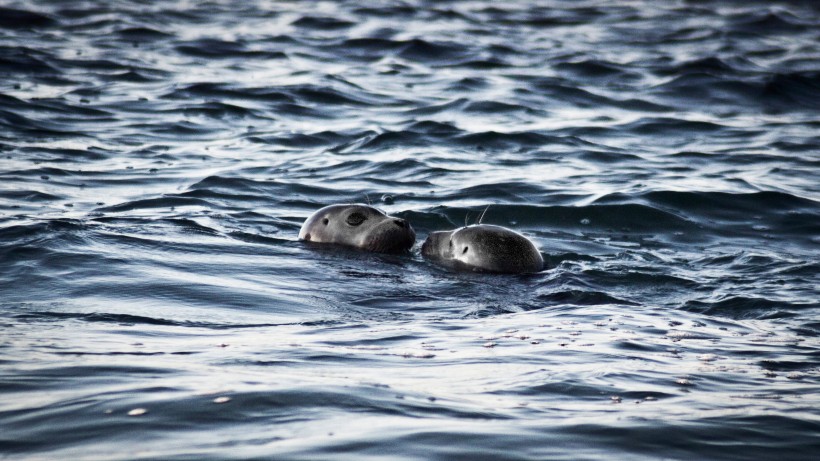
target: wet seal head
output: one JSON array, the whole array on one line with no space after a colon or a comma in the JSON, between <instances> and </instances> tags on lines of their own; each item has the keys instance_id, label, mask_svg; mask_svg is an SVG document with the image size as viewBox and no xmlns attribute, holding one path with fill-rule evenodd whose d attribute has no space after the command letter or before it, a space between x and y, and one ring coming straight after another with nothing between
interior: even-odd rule
<instances>
[{"instance_id":1,"label":"wet seal head","mask_svg":"<svg viewBox=\"0 0 820 461\"><path fill-rule=\"evenodd\" d=\"M544 266L543 257L534 244L521 234L501 226L489 225L473 225L449 231L432 232L424 242L421 251L423 256L437 263L456 269L502 273L529 273L541 271Z\"/></svg>"},{"instance_id":2,"label":"wet seal head","mask_svg":"<svg viewBox=\"0 0 820 461\"><path fill-rule=\"evenodd\" d=\"M305 221L301 228L298 238L306 241L322 243L331 243L353 247L369 251L387 253L398 253L408 251L415 242L415 232L410 224L406 220L390 216L375 208L364 204L338 204L325 207L317 211Z\"/></svg>"}]
</instances>

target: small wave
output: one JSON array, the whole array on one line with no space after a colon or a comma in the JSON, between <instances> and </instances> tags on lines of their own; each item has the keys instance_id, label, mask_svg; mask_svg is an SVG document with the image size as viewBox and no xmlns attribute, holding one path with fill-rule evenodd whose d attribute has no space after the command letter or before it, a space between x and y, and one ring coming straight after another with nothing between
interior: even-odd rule
<instances>
[{"instance_id":1,"label":"small wave","mask_svg":"<svg viewBox=\"0 0 820 461\"><path fill-rule=\"evenodd\" d=\"M699 236L702 232L696 223L675 214L654 207L632 203L634 204L610 205L597 204L588 206L543 206L519 204L510 204L492 207L491 212L485 216L484 223L506 225L514 223L519 226L534 227L581 229L616 230L620 232L647 232L651 233L677 231L694 233ZM437 225L442 228L463 222L464 215L475 210L455 207L440 207L434 208L429 212L439 216L442 221Z\"/></svg>"},{"instance_id":2,"label":"small wave","mask_svg":"<svg viewBox=\"0 0 820 461\"><path fill-rule=\"evenodd\" d=\"M181 43L176 46L176 50L180 53L189 56L201 58L216 59L283 59L288 57L285 53L277 51L255 50L249 50L243 42L232 42L209 38L207 39L200 39Z\"/></svg>"},{"instance_id":3,"label":"small wave","mask_svg":"<svg viewBox=\"0 0 820 461\"><path fill-rule=\"evenodd\" d=\"M342 20L337 18L318 16L304 16L290 23L293 26L307 29L331 31L350 28L356 24L354 22Z\"/></svg>"},{"instance_id":4,"label":"small wave","mask_svg":"<svg viewBox=\"0 0 820 461\"><path fill-rule=\"evenodd\" d=\"M634 72L628 71L621 66L611 62L593 59L574 62L559 62L555 67L556 69L574 74L586 78L590 78L612 80L617 80L621 82L640 79L640 75Z\"/></svg>"},{"instance_id":5,"label":"small wave","mask_svg":"<svg viewBox=\"0 0 820 461\"><path fill-rule=\"evenodd\" d=\"M760 297L733 296L713 302L701 301L688 301L681 308L687 311L737 319L773 319L794 317L801 310L819 308L820 304L816 303L808 303L804 304L772 300Z\"/></svg>"},{"instance_id":6,"label":"small wave","mask_svg":"<svg viewBox=\"0 0 820 461\"><path fill-rule=\"evenodd\" d=\"M16 113L5 110L0 110L0 126L1 126L19 135L40 140L44 138L79 138L86 137L89 135L80 131L72 127L66 126L49 121L41 121Z\"/></svg>"},{"instance_id":7,"label":"small wave","mask_svg":"<svg viewBox=\"0 0 820 461\"><path fill-rule=\"evenodd\" d=\"M419 39L412 39L405 43L402 48L398 53L398 56L409 60L432 64L448 64L455 62L463 61L470 57L471 53L467 47L459 43L454 42L430 41Z\"/></svg>"},{"instance_id":8,"label":"small wave","mask_svg":"<svg viewBox=\"0 0 820 461\"><path fill-rule=\"evenodd\" d=\"M192 206L200 206L208 208L213 208L213 204L205 200L194 198L178 196L166 196L166 197L147 199L135 200L116 205L102 207L97 209L97 211L106 212L121 212L147 209L166 208Z\"/></svg>"},{"instance_id":9,"label":"small wave","mask_svg":"<svg viewBox=\"0 0 820 461\"><path fill-rule=\"evenodd\" d=\"M282 326L283 324L273 324L269 323L251 324L220 323L191 321L178 321L162 318L149 317L129 314L119 314L99 312L87 313L33 311L14 315L14 319L25 321L37 322L44 321L57 321L68 319L94 323L109 323L123 325L147 325L181 327L214 329L218 330L229 329L264 328L274 326Z\"/></svg>"},{"instance_id":10,"label":"small wave","mask_svg":"<svg viewBox=\"0 0 820 461\"><path fill-rule=\"evenodd\" d=\"M127 82L140 83L145 83L159 81L160 78L150 76L135 70L130 70L128 71L119 73L111 74L107 74L101 77L106 80L113 81Z\"/></svg>"},{"instance_id":11,"label":"small wave","mask_svg":"<svg viewBox=\"0 0 820 461\"><path fill-rule=\"evenodd\" d=\"M60 73L55 67L48 63L56 61L49 53L35 50L21 46L12 47L6 46L0 46L0 70L6 74L14 75L19 73L26 74L59 75Z\"/></svg>"},{"instance_id":12,"label":"small wave","mask_svg":"<svg viewBox=\"0 0 820 461\"><path fill-rule=\"evenodd\" d=\"M494 101L480 101L478 102L473 102L465 106L463 110L466 112L470 112L492 114L522 112L533 115L539 112L527 106Z\"/></svg>"},{"instance_id":13,"label":"small wave","mask_svg":"<svg viewBox=\"0 0 820 461\"><path fill-rule=\"evenodd\" d=\"M726 129L727 126L712 122L683 120L682 119L663 117L652 117L650 118L643 118L637 121L622 125L621 128L636 134L647 135L681 135L679 134L694 135L697 133L705 134L718 132Z\"/></svg>"},{"instance_id":14,"label":"small wave","mask_svg":"<svg viewBox=\"0 0 820 461\"><path fill-rule=\"evenodd\" d=\"M0 28L7 29L32 29L51 28L58 25L58 21L52 16L31 11L2 7L0 7Z\"/></svg>"},{"instance_id":15,"label":"small wave","mask_svg":"<svg viewBox=\"0 0 820 461\"><path fill-rule=\"evenodd\" d=\"M269 102L277 102L290 103L295 102L295 98L276 89L261 87L255 87L247 88L212 82L202 82L187 85L177 88L161 97L165 99L183 99L187 100L193 97L220 98L254 100Z\"/></svg>"},{"instance_id":16,"label":"small wave","mask_svg":"<svg viewBox=\"0 0 820 461\"><path fill-rule=\"evenodd\" d=\"M128 27L116 31L116 35L127 41L137 41L142 42L166 39L173 36L172 34L149 27Z\"/></svg>"},{"instance_id":17,"label":"small wave","mask_svg":"<svg viewBox=\"0 0 820 461\"><path fill-rule=\"evenodd\" d=\"M473 133L461 135L453 139L454 143L462 146L483 149L503 150L517 148L536 148L555 143L559 138L535 132L520 132L504 133L492 131L487 132Z\"/></svg>"},{"instance_id":18,"label":"small wave","mask_svg":"<svg viewBox=\"0 0 820 461\"><path fill-rule=\"evenodd\" d=\"M813 27L814 24L803 23L804 21L790 13L785 11L771 11L762 15L756 12L749 14L742 14L736 17L729 27L732 32L740 32L753 35L782 34L798 34L806 30L807 27Z\"/></svg>"},{"instance_id":19,"label":"small wave","mask_svg":"<svg viewBox=\"0 0 820 461\"><path fill-rule=\"evenodd\" d=\"M0 197L12 201L35 202L43 202L54 201L64 199L64 197L59 196L35 190L0 190Z\"/></svg>"},{"instance_id":20,"label":"small wave","mask_svg":"<svg viewBox=\"0 0 820 461\"><path fill-rule=\"evenodd\" d=\"M779 214L794 211L820 212L820 203L809 199L782 192L768 191L748 193L655 191L630 197L630 201L636 199L659 206L672 208L683 211L689 214L697 214L717 216L724 215L740 215L746 218L752 213ZM598 200L598 203L611 203L621 201L626 197L620 194L612 194Z\"/></svg>"},{"instance_id":21,"label":"small wave","mask_svg":"<svg viewBox=\"0 0 820 461\"><path fill-rule=\"evenodd\" d=\"M192 105L184 106L171 112L181 112L187 116L201 116L218 119L263 118L255 110L235 104L224 103L211 101L196 105Z\"/></svg>"},{"instance_id":22,"label":"small wave","mask_svg":"<svg viewBox=\"0 0 820 461\"><path fill-rule=\"evenodd\" d=\"M545 294L537 296L538 301L550 305L559 304L578 305L582 306L589 305L614 305L633 306L638 304L631 301L620 299L603 292L591 291L569 290Z\"/></svg>"},{"instance_id":23,"label":"small wave","mask_svg":"<svg viewBox=\"0 0 820 461\"><path fill-rule=\"evenodd\" d=\"M680 76L690 74L696 74L721 75L734 74L739 71L716 56L709 56L711 57L702 58L686 61L667 67L656 69L653 71L661 75Z\"/></svg>"}]
</instances>

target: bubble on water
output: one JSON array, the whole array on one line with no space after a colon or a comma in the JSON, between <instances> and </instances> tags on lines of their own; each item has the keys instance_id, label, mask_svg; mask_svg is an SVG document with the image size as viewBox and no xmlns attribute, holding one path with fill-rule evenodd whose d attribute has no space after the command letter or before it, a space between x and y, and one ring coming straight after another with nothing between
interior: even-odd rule
<instances>
[{"instance_id":1,"label":"bubble on water","mask_svg":"<svg viewBox=\"0 0 820 461\"><path fill-rule=\"evenodd\" d=\"M384 194L386 195L382 195L381 200L383 203L388 204L393 204L395 201L394 197L388 194Z\"/></svg>"},{"instance_id":2,"label":"bubble on water","mask_svg":"<svg viewBox=\"0 0 820 461\"><path fill-rule=\"evenodd\" d=\"M589 218L584 218L580 220L580 224L585 225L589 225L591 221L590 220Z\"/></svg>"}]
</instances>

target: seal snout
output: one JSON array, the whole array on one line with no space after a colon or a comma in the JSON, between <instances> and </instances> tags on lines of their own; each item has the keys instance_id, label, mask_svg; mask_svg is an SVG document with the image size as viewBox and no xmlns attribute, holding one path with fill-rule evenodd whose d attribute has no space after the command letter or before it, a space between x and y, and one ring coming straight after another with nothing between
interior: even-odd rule
<instances>
[{"instance_id":1,"label":"seal snout","mask_svg":"<svg viewBox=\"0 0 820 461\"><path fill-rule=\"evenodd\" d=\"M444 256L445 249L444 244L444 240L449 236L450 232L440 231L430 233L425 241L423 242L421 250L423 256L434 258L440 258Z\"/></svg>"}]
</instances>

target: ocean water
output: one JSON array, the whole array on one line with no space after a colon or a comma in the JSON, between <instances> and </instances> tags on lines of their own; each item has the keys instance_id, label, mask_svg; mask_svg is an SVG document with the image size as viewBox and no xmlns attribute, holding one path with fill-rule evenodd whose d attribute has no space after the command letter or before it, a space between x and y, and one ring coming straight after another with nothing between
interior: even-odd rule
<instances>
[{"instance_id":1,"label":"ocean water","mask_svg":"<svg viewBox=\"0 0 820 461\"><path fill-rule=\"evenodd\" d=\"M814 2L627 1L462 2L117 1L0 0L0 459L143 460L314 459L401 460L816 459L820 444L820 10ZM423 260L418 249L428 233L474 223L486 208L483 222L511 228L532 238L544 255L548 268L535 275L497 275L455 272ZM303 220L323 205L348 202L369 203L413 223L419 239L409 255L381 255L301 243L296 237Z\"/></svg>"}]
</instances>

